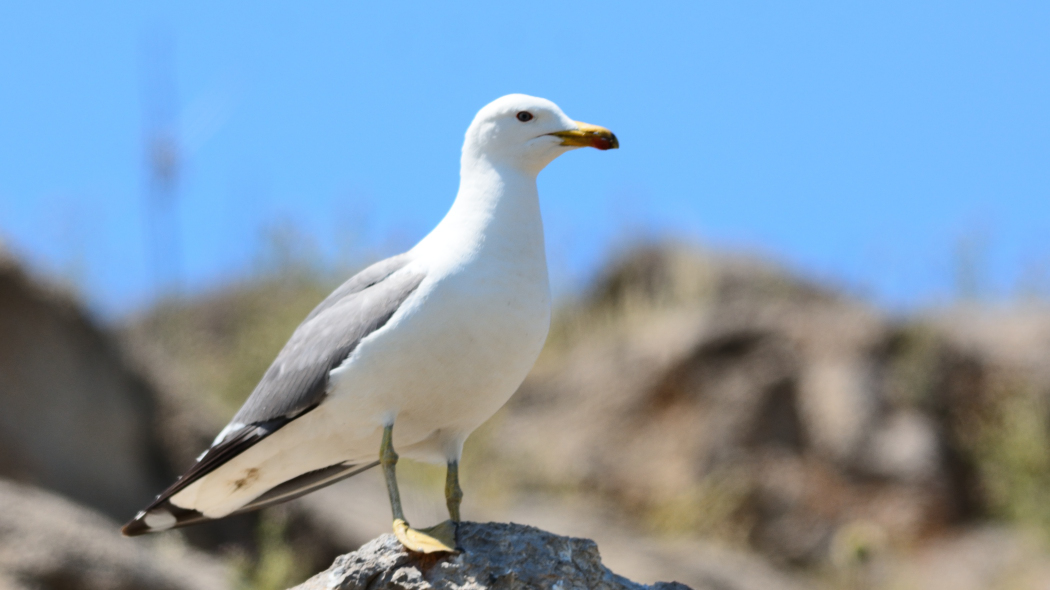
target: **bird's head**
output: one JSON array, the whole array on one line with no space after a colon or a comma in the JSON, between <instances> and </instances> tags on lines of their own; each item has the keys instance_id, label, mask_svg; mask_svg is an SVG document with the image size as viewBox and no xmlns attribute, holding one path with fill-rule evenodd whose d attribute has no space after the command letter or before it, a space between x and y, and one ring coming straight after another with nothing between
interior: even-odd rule
<instances>
[{"instance_id":1,"label":"bird's head","mask_svg":"<svg viewBox=\"0 0 1050 590\"><path fill-rule=\"evenodd\" d=\"M480 158L537 173L562 153L581 147L592 147L602 150L619 148L617 137L609 129L572 120L554 103L546 99L520 94L510 94L491 102L479 111L467 131L463 150L464 158Z\"/></svg>"}]
</instances>

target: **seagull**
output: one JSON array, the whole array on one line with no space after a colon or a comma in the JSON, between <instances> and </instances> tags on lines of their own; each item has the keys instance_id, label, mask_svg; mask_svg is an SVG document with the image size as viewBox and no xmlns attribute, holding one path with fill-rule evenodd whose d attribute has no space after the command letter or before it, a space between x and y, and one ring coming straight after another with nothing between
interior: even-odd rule
<instances>
[{"instance_id":1,"label":"seagull","mask_svg":"<svg viewBox=\"0 0 1050 590\"><path fill-rule=\"evenodd\" d=\"M457 472L465 439L509 399L536 361L548 333L552 307L536 176L560 154L582 147L617 149L619 141L609 129L572 120L550 100L513 93L482 107L467 130L461 156L460 187L451 208L441 222L412 249L369 266L338 287L301 322L237 414L191 468L121 529L129 537L218 519L288 501L376 466L382 466L391 504L394 534L407 549L420 553L455 552L462 496ZM447 465L445 493L450 520L426 529L410 528L402 510L395 469L400 454L421 461Z\"/></svg>"}]
</instances>

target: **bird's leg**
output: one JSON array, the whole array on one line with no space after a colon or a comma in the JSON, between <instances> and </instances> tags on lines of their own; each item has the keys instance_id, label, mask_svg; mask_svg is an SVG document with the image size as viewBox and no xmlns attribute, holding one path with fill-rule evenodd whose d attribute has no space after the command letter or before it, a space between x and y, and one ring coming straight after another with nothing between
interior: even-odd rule
<instances>
[{"instance_id":1,"label":"bird's leg","mask_svg":"<svg viewBox=\"0 0 1050 590\"><path fill-rule=\"evenodd\" d=\"M380 463L383 469L394 520L395 522L400 521L404 522L404 516L401 504L399 491L396 479L396 465L399 457L393 447L392 442L392 424L385 427L381 444L380 455Z\"/></svg>"},{"instance_id":2,"label":"bird's leg","mask_svg":"<svg viewBox=\"0 0 1050 590\"><path fill-rule=\"evenodd\" d=\"M422 553L455 552L454 534L448 539L438 530L441 525L431 528L435 530L417 530L410 528L404 517L399 491L396 479L396 464L398 460L398 456L393 447L392 440L392 432L393 424L384 427L380 453L380 462L382 466L388 490L393 516L393 529L396 537L408 550Z\"/></svg>"},{"instance_id":3,"label":"bird's leg","mask_svg":"<svg viewBox=\"0 0 1050 590\"><path fill-rule=\"evenodd\" d=\"M458 470L458 461L449 461L448 464L445 488L446 502L451 521L455 523L460 522L460 505L463 497L463 493L459 485Z\"/></svg>"}]
</instances>

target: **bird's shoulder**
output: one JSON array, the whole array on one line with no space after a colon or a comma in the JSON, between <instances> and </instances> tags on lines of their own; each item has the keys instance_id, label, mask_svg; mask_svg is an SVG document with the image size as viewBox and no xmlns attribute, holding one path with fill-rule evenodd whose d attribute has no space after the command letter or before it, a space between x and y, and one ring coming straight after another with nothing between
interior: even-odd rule
<instances>
[{"instance_id":1,"label":"bird's shoulder","mask_svg":"<svg viewBox=\"0 0 1050 590\"><path fill-rule=\"evenodd\" d=\"M348 297L376 285L396 272L403 269L414 260L409 253L403 253L376 262L355 274L345 281L316 306L306 317L300 326L306 325L312 320Z\"/></svg>"},{"instance_id":2,"label":"bird's shoulder","mask_svg":"<svg viewBox=\"0 0 1050 590\"><path fill-rule=\"evenodd\" d=\"M399 255L375 263L351 277L315 307L293 333L235 417L233 423L247 425L298 416L319 404L326 395L330 371L341 364L364 338L383 326L418 287L427 274L421 267L410 265L412 259L406 255Z\"/></svg>"}]
</instances>

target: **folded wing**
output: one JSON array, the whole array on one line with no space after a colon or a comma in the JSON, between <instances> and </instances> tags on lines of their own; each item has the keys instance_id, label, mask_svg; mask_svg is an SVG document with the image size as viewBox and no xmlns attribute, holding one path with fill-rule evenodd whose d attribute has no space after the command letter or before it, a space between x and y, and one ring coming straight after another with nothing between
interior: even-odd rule
<instances>
[{"instance_id":1,"label":"folded wing","mask_svg":"<svg viewBox=\"0 0 1050 590\"><path fill-rule=\"evenodd\" d=\"M349 279L316 307L295 331L248 399L213 444L190 469L123 528L123 534L132 536L210 520L195 509L177 506L170 501L173 496L294 420L323 404L328 391L329 373L345 360L365 337L384 326L422 282L425 273L407 268L408 257L401 255L378 262ZM265 492L233 513L239 513L286 501L358 473L376 464L360 465L339 464L295 476Z\"/></svg>"}]
</instances>

